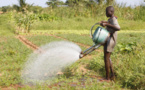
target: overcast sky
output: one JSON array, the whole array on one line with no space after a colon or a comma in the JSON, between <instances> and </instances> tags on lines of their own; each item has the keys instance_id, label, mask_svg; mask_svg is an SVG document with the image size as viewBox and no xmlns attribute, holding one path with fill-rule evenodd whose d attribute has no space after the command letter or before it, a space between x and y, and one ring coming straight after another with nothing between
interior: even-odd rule
<instances>
[{"instance_id":1,"label":"overcast sky","mask_svg":"<svg viewBox=\"0 0 145 90\"><path fill-rule=\"evenodd\" d=\"M144 3L145 5L144 0L116 0L117 3L121 4L122 3L126 3L127 7L128 6L132 5L130 6L136 6ZM49 0L26 0L26 2L30 4L34 3L34 5L42 6L43 7L47 7L46 2L47 1ZM18 0L0 0L0 7L9 5L18 4ZM67 0L60 0L65 2Z\"/></svg>"}]
</instances>

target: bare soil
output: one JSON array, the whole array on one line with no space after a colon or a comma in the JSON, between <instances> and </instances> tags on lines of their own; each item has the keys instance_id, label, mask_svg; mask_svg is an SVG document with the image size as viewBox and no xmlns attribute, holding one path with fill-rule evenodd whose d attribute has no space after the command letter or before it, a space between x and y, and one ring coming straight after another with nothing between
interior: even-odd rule
<instances>
[{"instance_id":1,"label":"bare soil","mask_svg":"<svg viewBox=\"0 0 145 90\"><path fill-rule=\"evenodd\" d=\"M17 40L18 39L29 48L33 50L38 50L39 48L39 47L28 40L24 37L19 35L20 36L16 36Z\"/></svg>"}]
</instances>

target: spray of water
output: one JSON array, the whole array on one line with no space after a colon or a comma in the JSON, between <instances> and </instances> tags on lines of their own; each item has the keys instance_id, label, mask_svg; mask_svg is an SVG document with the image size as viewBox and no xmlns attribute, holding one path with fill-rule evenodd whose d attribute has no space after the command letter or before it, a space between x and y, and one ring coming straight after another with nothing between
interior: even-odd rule
<instances>
[{"instance_id":1,"label":"spray of water","mask_svg":"<svg viewBox=\"0 0 145 90\"><path fill-rule=\"evenodd\" d=\"M65 41L60 41L56 42L52 42L48 44L41 47L41 49L43 52L39 53L35 53L40 51L39 50L32 54L30 56L28 59L22 72L22 79L27 82L39 82L39 81L43 82L49 80L50 80L56 77L57 73L67 66L73 63L79 59L79 55L81 51L80 47L77 45L71 42Z\"/></svg>"}]
</instances>

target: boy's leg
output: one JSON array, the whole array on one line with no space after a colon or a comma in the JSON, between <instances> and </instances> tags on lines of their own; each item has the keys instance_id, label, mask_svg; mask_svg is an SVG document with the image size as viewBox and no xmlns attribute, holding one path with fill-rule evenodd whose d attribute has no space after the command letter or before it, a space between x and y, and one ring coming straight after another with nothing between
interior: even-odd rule
<instances>
[{"instance_id":1,"label":"boy's leg","mask_svg":"<svg viewBox=\"0 0 145 90\"><path fill-rule=\"evenodd\" d=\"M110 61L110 65L111 75L111 79L114 80L115 78L113 67L111 59L109 59Z\"/></svg>"},{"instance_id":2,"label":"boy's leg","mask_svg":"<svg viewBox=\"0 0 145 90\"><path fill-rule=\"evenodd\" d=\"M106 79L109 80L110 80L110 66L111 68L110 61L110 57L111 53L104 50L104 59L105 65L106 75Z\"/></svg>"}]
</instances>

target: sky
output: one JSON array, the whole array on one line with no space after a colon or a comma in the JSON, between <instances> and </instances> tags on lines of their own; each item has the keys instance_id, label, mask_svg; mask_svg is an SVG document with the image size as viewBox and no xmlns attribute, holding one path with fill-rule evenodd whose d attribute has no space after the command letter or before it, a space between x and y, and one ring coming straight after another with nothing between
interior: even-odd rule
<instances>
[{"instance_id":1,"label":"sky","mask_svg":"<svg viewBox=\"0 0 145 90\"><path fill-rule=\"evenodd\" d=\"M116 0L117 3L121 4L121 3L125 4L125 2L127 6L137 6L141 4L145 4L144 0ZM47 1L49 0L26 0L27 3L36 5L44 7L47 7L46 2ZM18 4L18 0L0 0L0 7L9 5ZM59 1L64 1L64 2L67 0L61 0Z\"/></svg>"}]
</instances>

